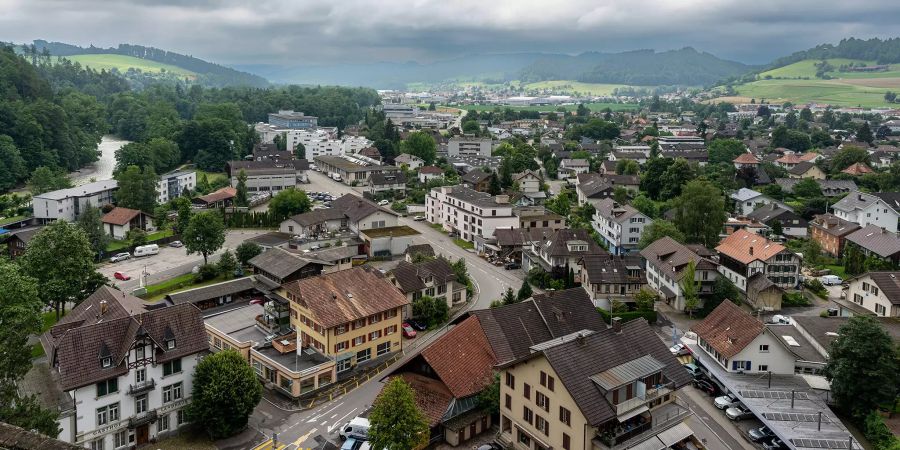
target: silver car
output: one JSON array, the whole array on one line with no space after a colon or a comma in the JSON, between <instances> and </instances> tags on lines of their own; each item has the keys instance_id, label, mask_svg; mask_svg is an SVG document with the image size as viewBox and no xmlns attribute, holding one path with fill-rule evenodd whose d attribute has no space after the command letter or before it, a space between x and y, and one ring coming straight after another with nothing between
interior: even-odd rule
<instances>
[{"instance_id":1,"label":"silver car","mask_svg":"<svg viewBox=\"0 0 900 450\"><path fill-rule=\"evenodd\" d=\"M738 403L737 405L730 407L726 411L726 415L730 420L737 421L755 416L745 405Z\"/></svg>"},{"instance_id":2,"label":"silver car","mask_svg":"<svg viewBox=\"0 0 900 450\"><path fill-rule=\"evenodd\" d=\"M110 258L110 262L114 263L130 259L131 258L131 254L127 252L121 252L123 253L118 253Z\"/></svg>"},{"instance_id":3,"label":"silver car","mask_svg":"<svg viewBox=\"0 0 900 450\"><path fill-rule=\"evenodd\" d=\"M715 407L721 410L725 410L733 406L735 406L740 403L734 394L729 394L715 398L714 403Z\"/></svg>"}]
</instances>

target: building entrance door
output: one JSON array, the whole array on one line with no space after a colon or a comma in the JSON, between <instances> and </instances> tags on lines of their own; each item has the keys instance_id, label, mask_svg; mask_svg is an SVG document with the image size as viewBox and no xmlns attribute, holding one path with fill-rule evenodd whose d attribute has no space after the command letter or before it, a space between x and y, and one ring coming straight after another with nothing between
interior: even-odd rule
<instances>
[{"instance_id":1,"label":"building entrance door","mask_svg":"<svg viewBox=\"0 0 900 450\"><path fill-rule=\"evenodd\" d=\"M149 425L143 425L136 428L136 442L138 446L149 443Z\"/></svg>"}]
</instances>

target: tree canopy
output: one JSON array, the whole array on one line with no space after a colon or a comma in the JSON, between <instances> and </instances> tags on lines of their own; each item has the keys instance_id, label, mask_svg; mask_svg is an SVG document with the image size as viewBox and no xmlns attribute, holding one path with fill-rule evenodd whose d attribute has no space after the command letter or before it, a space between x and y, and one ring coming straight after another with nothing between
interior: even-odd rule
<instances>
[{"instance_id":1,"label":"tree canopy","mask_svg":"<svg viewBox=\"0 0 900 450\"><path fill-rule=\"evenodd\" d=\"M269 209L277 218L282 219L298 214L306 212L311 209L312 204L305 192L294 188L288 188L276 194L269 203Z\"/></svg>"},{"instance_id":2,"label":"tree canopy","mask_svg":"<svg viewBox=\"0 0 900 450\"><path fill-rule=\"evenodd\" d=\"M186 228L182 233L182 240L188 253L200 253L204 259L204 264L208 264L208 256L221 248L225 240L225 227L222 219L219 213L214 211L204 211L192 216Z\"/></svg>"},{"instance_id":3,"label":"tree canopy","mask_svg":"<svg viewBox=\"0 0 900 450\"><path fill-rule=\"evenodd\" d=\"M404 450L424 447L429 442L430 432L427 419L415 404L414 392L402 378L393 376L384 387L374 403L369 416L370 423L369 438L372 448L391 450Z\"/></svg>"},{"instance_id":4,"label":"tree canopy","mask_svg":"<svg viewBox=\"0 0 900 450\"><path fill-rule=\"evenodd\" d=\"M687 242L692 243L698 243L710 248L714 247L719 242L719 234L726 219L724 196L720 189L705 180L694 180L687 183L679 197L674 200L675 217L674 222L676 226L684 235Z\"/></svg>"},{"instance_id":5,"label":"tree canopy","mask_svg":"<svg viewBox=\"0 0 900 450\"><path fill-rule=\"evenodd\" d=\"M187 410L189 419L197 423L214 439L224 438L243 430L247 425L249 416L262 398L262 386L251 366L240 354L233 350L225 350L204 357L197 365L194 374L192 400Z\"/></svg>"}]
</instances>

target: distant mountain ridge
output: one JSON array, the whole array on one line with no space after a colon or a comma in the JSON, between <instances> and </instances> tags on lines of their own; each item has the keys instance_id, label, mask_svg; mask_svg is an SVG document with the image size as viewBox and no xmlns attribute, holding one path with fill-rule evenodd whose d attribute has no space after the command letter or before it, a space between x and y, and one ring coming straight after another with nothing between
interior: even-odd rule
<instances>
[{"instance_id":1,"label":"distant mountain ridge","mask_svg":"<svg viewBox=\"0 0 900 450\"><path fill-rule=\"evenodd\" d=\"M202 83L212 87L235 86L265 87L269 85L269 81L258 75L240 71L232 68L209 62L190 56L146 46L126 44L119 44L118 47L102 48L91 46L87 48L59 42L50 42L43 40L33 40L34 46L39 53L46 48L52 56L69 56L87 54L113 54L129 56L177 66L198 74Z\"/></svg>"}]
</instances>

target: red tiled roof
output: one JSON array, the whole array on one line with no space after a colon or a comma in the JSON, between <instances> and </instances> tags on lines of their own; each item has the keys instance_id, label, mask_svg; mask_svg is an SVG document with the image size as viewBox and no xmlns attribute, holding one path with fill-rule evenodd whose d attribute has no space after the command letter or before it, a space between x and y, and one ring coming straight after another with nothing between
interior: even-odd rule
<instances>
[{"instance_id":1,"label":"red tiled roof","mask_svg":"<svg viewBox=\"0 0 900 450\"><path fill-rule=\"evenodd\" d=\"M857 162L843 170L841 172L846 174L855 175L853 176L861 175L874 172L866 164Z\"/></svg>"},{"instance_id":2,"label":"red tiled roof","mask_svg":"<svg viewBox=\"0 0 900 450\"><path fill-rule=\"evenodd\" d=\"M802 161L800 157L796 154L788 154L786 155L781 157L776 160L776 162L786 164L796 164Z\"/></svg>"},{"instance_id":3,"label":"red tiled roof","mask_svg":"<svg viewBox=\"0 0 900 450\"><path fill-rule=\"evenodd\" d=\"M128 223L136 217L141 214L141 211L122 207L116 207L101 218L101 222L116 225L124 225Z\"/></svg>"},{"instance_id":4,"label":"red tiled roof","mask_svg":"<svg viewBox=\"0 0 900 450\"><path fill-rule=\"evenodd\" d=\"M439 167L435 166L427 166L419 168L419 173L432 174L440 174L444 172L444 170Z\"/></svg>"},{"instance_id":5,"label":"red tiled roof","mask_svg":"<svg viewBox=\"0 0 900 450\"><path fill-rule=\"evenodd\" d=\"M463 398L479 392L492 382L492 368L497 362L491 346L481 327L478 317L470 316L432 344L422 351L422 355L438 376L456 398Z\"/></svg>"},{"instance_id":6,"label":"red tiled roof","mask_svg":"<svg viewBox=\"0 0 900 450\"><path fill-rule=\"evenodd\" d=\"M736 355L758 336L763 332L764 324L729 300L725 300L702 321L691 328L695 333L725 358L730 358Z\"/></svg>"},{"instance_id":7,"label":"red tiled roof","mask_svg":"<svg viewBox=\"0 0 900 450\"><path fill-rule=\"evenodd\" d=\"M741 164L759 164L759 160L756 156L748 152L743 153L733 160L733 162Z\"/></svg>"},{"instance_id":8,"label":"red tiled roof","mask_svg":"<svg viewBox=\"0 0 900 450\"><path fill-rule=\"evenodd\" d=\"M743 263L748 264L755 260L765 261L786 249L783 245L772 242L761 236L751 232L742 229L735 232L722 240L715 250Z\"/></svg>"},{"instance_id":9,"label":"red tiled roof","mask_svg":"<svg viewBox=\"0 0 900 450\"><path fill-rule=\"evenodd\" d=\"M198 197L197 200L203 201L205 203L213 203L235 197L237 193L236 188L232 187L224 187L211 193L203 196Z\"/></svg>"}]
</instances>

